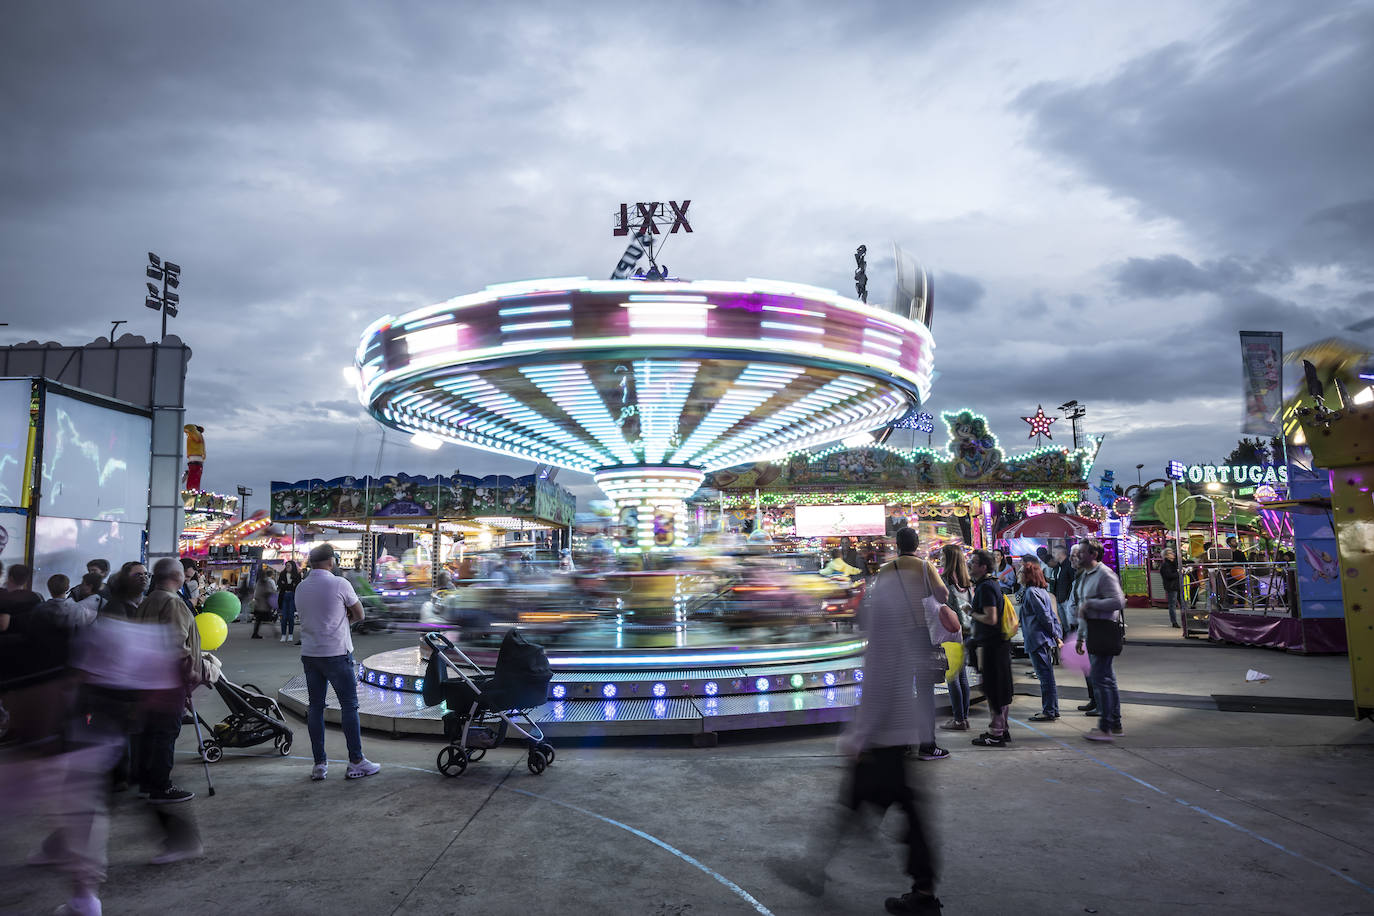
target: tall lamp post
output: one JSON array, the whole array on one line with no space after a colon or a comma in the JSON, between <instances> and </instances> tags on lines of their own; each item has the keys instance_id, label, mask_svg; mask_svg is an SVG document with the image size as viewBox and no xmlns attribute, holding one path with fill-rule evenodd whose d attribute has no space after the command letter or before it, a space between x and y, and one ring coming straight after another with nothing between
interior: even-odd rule
<instances>
[{"instance_id":1,"label":"tall lamp post","mask_svg":"<svg viewBox=\"0 0 1374 916\"><path fill-rule=\"evenodd\" d=\"M162 282L161 290L152 282L146 283L147 293L145 304L148 308L161 311L162 315L160 340L167 336L167 318L177 316L179 309L179 294L172 291L179 287L181 267L173 262L161 260L158 255L150 251L148 255L148 264L145 269L145 274L150 280Z\"/></svg>"},{"instance_id":2,"label":"tall lamp post","mask_svg":"<svg viewBox=\"0 0 1374 916\"><path fill-rule=\"evenodd\" d=\"M236 489L240 499L240 523L242 524L245 519L246 497L253 495L253 490L240 484Z\"/></svg>"}]
</instances>

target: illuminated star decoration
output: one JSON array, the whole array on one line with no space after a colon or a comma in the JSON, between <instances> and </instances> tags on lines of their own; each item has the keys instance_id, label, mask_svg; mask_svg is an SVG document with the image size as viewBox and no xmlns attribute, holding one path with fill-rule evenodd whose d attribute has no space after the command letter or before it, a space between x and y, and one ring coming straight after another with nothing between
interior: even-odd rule
<instances>
[{"instance_id":1,"label":"illuminated star decoration","mask_svg":"<svg viewBox=\"0 0 1374 916\"><path fill-rule=\"evenodd\" d=\"M1043 435L1045 438L1052 439L1050 425L1058 419L1049 417L1045 414L1041 405L1037 405L1037 410L1034 416L1023 416L1022 419L1030 425L1030 432L1027 438L1032 438Z\"/></svg>"}]
</instances>

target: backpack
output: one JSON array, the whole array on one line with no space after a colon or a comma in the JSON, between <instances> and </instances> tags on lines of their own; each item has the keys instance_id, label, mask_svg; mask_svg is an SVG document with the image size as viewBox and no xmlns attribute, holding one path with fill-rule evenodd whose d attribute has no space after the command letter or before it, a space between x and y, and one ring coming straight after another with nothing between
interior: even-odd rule
<instances>
[{"instance_id":1,"label":"backpack","mask_svg":"<svg viewBox=\"0 0 1374 916\"><path fill-rule=\"evenodd\" d=\"M1002 612L1000 616L999 627L1003 639L1010 640L1018 631L1020 627L1019 619L1013 602L1010 596L1004 593L1003 598Z\"/></svg>"}]
</instances>

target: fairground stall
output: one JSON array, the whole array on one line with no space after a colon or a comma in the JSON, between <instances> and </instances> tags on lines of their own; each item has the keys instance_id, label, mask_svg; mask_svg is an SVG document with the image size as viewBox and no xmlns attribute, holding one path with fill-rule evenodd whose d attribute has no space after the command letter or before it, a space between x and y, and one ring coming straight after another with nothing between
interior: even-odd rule
<instances>
[{"instance_id":1,"label":"fairground stall","mask_svg":"<svg viewBox=\"0 0 1374 916\"><path fill-rule=\"evenodd\" d=\"M709 473L703 493L693 503L702 530L762 531L771 539L792 548L820 549L835 546L856 550L860 557L881 548L899 526L911 525L919 531L923 550L935 550L948 541L974 547L992 547L1002 527L1022 515L1059 512L1077 504L1085 488L1101 439L1089 436L1081 448L1045 444L1018 454L1006 455L984 417L968 409L942 413L949 434L946 449L923 447L901 449L880 443L795 452L779 459Z\"/></svg>"},{"instance_id":2,"label":"fairground stall","mask_svg":"<svg viewBox=\"0 0 1374 916\"><path fill-rule=\"evenodd\" d=\"M291 528L294 552L303 558L317 542L343 540L355 549L340 558L344 566L361 571L381 589L436 588L448 574L457 578L460 564L467 554L490 550L537 552L552 556L567 543L575 511L575 498L566 488L534 474L517 478L496 474L481 478L468 475L413 476L404 473L390 476L341 477L328 480L316 479L271 483L271 521Z\"/></svg>"}]
</instances>

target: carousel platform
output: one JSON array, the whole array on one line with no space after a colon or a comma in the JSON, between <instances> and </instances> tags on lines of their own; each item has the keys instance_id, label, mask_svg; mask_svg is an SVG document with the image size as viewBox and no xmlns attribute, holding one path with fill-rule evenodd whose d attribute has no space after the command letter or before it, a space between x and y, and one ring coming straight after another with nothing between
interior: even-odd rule
<instances>
[{"instance_id":1,"label":"carousel platform","mask_svg":"<svg viewBox=\"0 0 1374 916\"><path fill-rule=\"evenodd\" d=\"M697 644L595 648L584 644L546 649L554 673L547 702L529 715L550 738L693 734L701 744L715 744L716 733L733 730L814 725L848 721L862 697L864 640L851 634L782 642L775 639L734 646ZM427 655L419 646L374 654L358 664L360 719L364 729L396 735L442 735L443 706L425 707L421 695ZM295 676L279 690L279 703L303 716L308 702L303 675ZM488 670L494 662L495 647L463 647L465 654ZM339 707L331 689L327 697L326 722L339 723ZM937 706L943 698L946 688L937 684Z\"/></svg>"}]
</instances>

